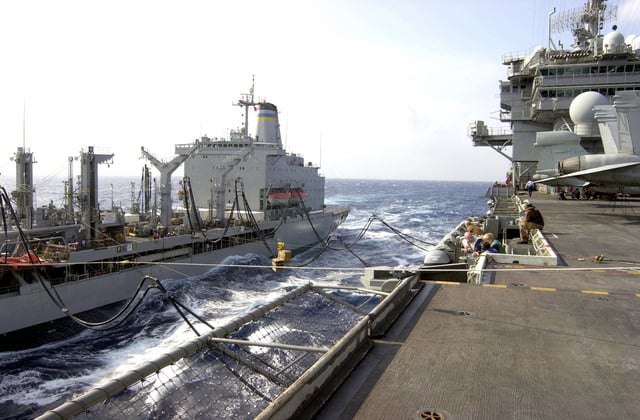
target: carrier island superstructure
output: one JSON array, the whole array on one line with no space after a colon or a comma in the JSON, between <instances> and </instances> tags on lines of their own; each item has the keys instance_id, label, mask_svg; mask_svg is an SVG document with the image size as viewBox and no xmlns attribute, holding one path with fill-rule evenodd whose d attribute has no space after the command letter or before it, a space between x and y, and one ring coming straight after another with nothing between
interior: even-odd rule
<instances>
[{"instance_id":1,"label":"carrier island superstructure","mask_svg":"<svg viewBox=\"0 0 640 420\"><path fill-rule=\"evenodd\" d=\"M170 161L160 161L143 148L142 153L160 172L160 206L135 205L129 214L118 208L100 209L98 203L98 164L112 161L113 154L99 154L91 146L80 154L81 169L78 184L74 188L71 157L65 204L61 209L49 206L33 210L33 154L21 147L15 155L17 183L12 200L2 188L2 204L5 215L15 214L14 220L6 220L0 234L1 253L0 274L0 345L11 339L4 335L130 298L145 274L157 278L179 278L202 274L210 265L222 262L226 257L250 253L275 257L281 244L294 254L323 241L344 221L349 212L349 208L327 208L324 203L324 178L319 172L319 167L303 160L302 156L286 152L282 146L276 105L266 102L253 102L253 89L234 104L244 108L244 125L231 131L229 138L212 139L204 136L191 143L175 145L176 156ZM181 164L185 168L180 191L172 192L171 175ZM247 127L249 111L256 109L258 122L255 137L250 137ZM174 194L183 202L179 209L171 205ZM9 212L10 202L16 203L16 209Z\"/></svg>"},{"instance_id":2,"label":"carrier island superstructure","mask_svg":"<svg viewBox=\"0 0 640 420\"><path fill-rule=\"evenodd\" d=\"M515 186L523 187L528 179L535 179L540 158L538 145L555 141L554 136L545 136L544 132L571 131L570 106L573 100L582 93L592 91L600 93L611 103L616 92L631 90L640 90L640 37L631 36L625 37L616 26L616 7L608 7L606 0L588 0L582 8L563 12L549 11L549 41L547 47L538 46L527 54L508 54L503 57L503 63L507 68L507 80L500 81L500 121L510 125L511 130L488 128L484 121L475 121L470 124L468 132L475 146L489 146L511 161L512 179ZM575 131L581 146L590 153L602 153L602 147L599 133L595 124L581 124L585 129ZM552 39L552 33L558 33L571 29L575 42L567 49L561 44L556 46ZM510 157L506 150L509 145L512 149ZM608 32L603 34L606 27Z\"/></svg>"}]
</instances>

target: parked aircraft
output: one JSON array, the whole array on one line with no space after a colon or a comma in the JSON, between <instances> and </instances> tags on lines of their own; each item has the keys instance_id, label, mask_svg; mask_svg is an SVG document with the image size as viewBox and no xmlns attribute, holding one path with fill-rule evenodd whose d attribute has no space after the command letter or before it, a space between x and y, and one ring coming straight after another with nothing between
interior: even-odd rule
<instances>
[{"instance_id":1,"label":"parked aircraft","mask_svg":"<svg viewBox=\"0 0 640 420\"><path fill-rule=\"evenodd\" d=\"M593 100L599 95L606 100L603 96L595 92L585 92L573 101L578 101L582 95L589 94L590 101L577 102L582 108L575 112L580 118L573 118L575 125L574 132L554 132L540 133L539 140L554 138L564 140L556 144L541 144L550 148L551 157L544 161L541 176L536 182L552 185L575 185L581 183L591 186L593 190L608 192L640 192L640 151L640 91L622 91L615 94L613 105L602 104L602 99ZM580 137L594 137L588 135L584 136L585 132L593 128L585 117L585 107L590 107L600 133L602 153L589 153L580 143ZM567 153L574 153L574 156L558 160L556 175L549 174L549 159L556 159L561 156L563 150Z\"/></svg>"}]
</instances>

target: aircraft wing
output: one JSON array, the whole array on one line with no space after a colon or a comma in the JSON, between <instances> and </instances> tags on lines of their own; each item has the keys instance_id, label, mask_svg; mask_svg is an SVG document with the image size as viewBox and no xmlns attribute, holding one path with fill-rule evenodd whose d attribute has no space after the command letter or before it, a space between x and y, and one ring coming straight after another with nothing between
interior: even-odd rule
<instances>
[{"instance_id":1,"label":"aircraft wing","mask_svg":"<svg viewBox=\"0 0 640 420\"><path fill-rule=\"evenodd\" d=\"M554 186L564 186L583 187L591 184L590 183L572 176L566 175L556 176L534 181L536 183L547 184L551 184Z\"/></svg>"},{"instance_id":2,"label":"aircraft wing","mask_svg":"<svg viewBox=\"0 0 640 420\"><path fill-rule=\"evenodd\" d=\"M549 183L558 180L572 178L576 178L588 175L593 174L601 173L618 169L640 165L640 162L628 162L624 163L621 163L605 165L566 174L554 177L543 179L535 182L545 183ZM589 184L587 181L585 185Z\"/></svg>"}]
</instances>

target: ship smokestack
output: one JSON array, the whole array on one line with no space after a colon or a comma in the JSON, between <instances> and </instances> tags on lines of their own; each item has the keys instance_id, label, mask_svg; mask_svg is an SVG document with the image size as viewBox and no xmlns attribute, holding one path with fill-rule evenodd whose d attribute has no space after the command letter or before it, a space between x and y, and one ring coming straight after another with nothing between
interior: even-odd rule
<instances>
[{"instance_id":1,"label":"ship smokestack","mask_svg":"<svg viewBox=\"0 0 640 420\"><path fill-rule=\"evenodd\" d=\"M258 118L256 134L256 140L259 142L263 142L277 144L281 145L281 138L278 118L277 107L270 103L260 103L259 106Z\"/></svg>"}]
</instances>

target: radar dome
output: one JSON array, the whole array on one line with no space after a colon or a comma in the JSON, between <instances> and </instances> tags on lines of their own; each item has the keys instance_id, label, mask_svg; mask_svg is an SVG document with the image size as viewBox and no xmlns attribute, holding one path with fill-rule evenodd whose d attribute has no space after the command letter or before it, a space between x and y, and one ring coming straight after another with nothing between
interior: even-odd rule
<instances>
[{"instance_id":1,"label":"radar dome","mask_svg":"<svg viewBox=\"0 0 640 420\"><path fill-rule=\"evenodd\" d=\"M598 131L597 122L594 116L593 108L597 105L608 105L609 101L605 96L597 92L591 91L588 92L584 92L577 96L572 102L569 109L569 115L575 126L574 130L576 134L588 136L592 135Z\"/></svg>"},{"instance_id":2,"label":"radar dome","mask_svg":"<svg viewBox=\"0 0 640 420\"><path fill-rule=\"evenodd\" d=\"M629 45L633 45L632 44L634 40L637 36L638 35L632 34L627 36L626 36L625 40L625 44Z\"/></svg>"},{"instance_id":3,"label":"radar dome","mask_svg":"<svg viewBox=\"0 0 640 420\"><path fill-rule=\"evenodd\" d=\"M640 50L640 36L634 38L631 44L633 50L636 51Z\"/></svg>"},{"instance_id":4,"label":"radar dome","mask_svg":"<svg viewBox=\"0 0 640 420\"><path fill-rule=\"evenodd\" d=\"M615 30L605 35L603 42L604 53L613 53L622 52L625 42L624 35L623 35Z\"/></svg>"},{"instance_id":5,"label":"radar dome","mask_svg":"<svg viewBox=\"0 0 640 420\"><path fill-rule=\"evenodd\" d=\"M594 106L599 105L606 105L610 103L604 95L594 91L587 91L589 92L584 92L577 96L572 102L569 109L569 113L572 120L575 124L587 123L595 123L596 121L593 110Z\"/></svg>"}]
</instances>

